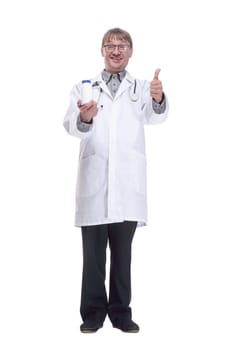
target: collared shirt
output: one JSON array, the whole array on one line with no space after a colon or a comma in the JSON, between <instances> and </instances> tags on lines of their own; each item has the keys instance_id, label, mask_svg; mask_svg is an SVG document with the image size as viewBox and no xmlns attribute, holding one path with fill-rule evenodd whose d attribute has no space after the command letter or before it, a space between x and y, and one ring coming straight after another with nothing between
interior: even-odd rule
<instances>
[{"instance_id":1,"label":"collared shirt","mask_svg":"<svg viewBox=\"0 0 233 350\"><path fill-rule=\"evenodd\" d=\"M126 71L121 72L113 74L110 73L104 70L102 72L102 78L108 87L112 96L114 97L120 85L126 74Z\"/></svg>"}]
</instances>

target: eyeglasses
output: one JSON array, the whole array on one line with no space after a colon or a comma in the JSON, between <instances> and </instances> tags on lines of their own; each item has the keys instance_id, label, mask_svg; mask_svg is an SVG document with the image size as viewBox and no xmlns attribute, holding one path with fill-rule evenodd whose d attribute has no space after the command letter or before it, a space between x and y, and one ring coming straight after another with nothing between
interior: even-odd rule
<instances>
[{"instance_id":1,"label":"eyeglasses","mask_svg":"<svg viewBox=\"0 0 233 350\"><path fill-rule=\"evenodd\" d=\"M102 46L105 48L107 52L113 52L115 49L116 47L120 52L124 52L127 51L130 47L129 45L125 45L121 44L122 45L115 45L110 44Z\"/></svg>"}]
</instances>

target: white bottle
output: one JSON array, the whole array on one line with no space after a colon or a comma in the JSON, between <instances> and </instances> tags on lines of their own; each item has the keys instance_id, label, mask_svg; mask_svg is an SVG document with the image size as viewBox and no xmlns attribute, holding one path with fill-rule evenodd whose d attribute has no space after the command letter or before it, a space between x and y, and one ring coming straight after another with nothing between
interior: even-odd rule
<instances>
[{"instance_id":1,"label":"white bottle","mask_svg":"<svg viewBox=\"0 0 233 350\"><path fill-rule=\"evenodd\" d=\"M92 87L91 80L84 80L82 81L81 92L81 98L82 104L86 104L87 103L91 100L92 100Z\"/></svg>"}]
</instances>

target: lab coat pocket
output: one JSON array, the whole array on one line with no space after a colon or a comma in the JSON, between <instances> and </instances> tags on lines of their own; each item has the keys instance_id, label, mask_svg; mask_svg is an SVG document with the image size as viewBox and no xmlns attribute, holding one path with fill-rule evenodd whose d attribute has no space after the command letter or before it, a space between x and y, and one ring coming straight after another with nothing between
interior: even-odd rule
<instances>
[{"instance_id":1,"label":"lab coat pocket","mask_svg":"<svg viewBox=\"0 0 233 350\"><path fill-rule=\"evenodd\" d=\"M102 158L95 154L82 159L80 159L78 173L77 187L77 191L78 195L82 197L86 197L94 195L103 187L105 179L106 167L106 161Z\"/></svg>"},{"instance_id":2,"label":"lab coat pocket","mask_svg":"<svg viewBox=\"0 0 233 350\"><path fill-rule=\"evenodd\" d=\"M131 152L130 169L130 182L131 186L135 192L145 195L146 193L146 186L147 188L146 179L146 160L145 155L136 151Z\"/></svg>"}]
</instances>

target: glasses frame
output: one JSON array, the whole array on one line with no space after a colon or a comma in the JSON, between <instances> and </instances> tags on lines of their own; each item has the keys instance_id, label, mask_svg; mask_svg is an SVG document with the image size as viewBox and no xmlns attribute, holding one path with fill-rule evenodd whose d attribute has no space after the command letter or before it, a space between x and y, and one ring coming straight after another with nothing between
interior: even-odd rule
<instances>
[{"instance_id":1,"label":"glasses frame","mask_svg":"<svg viewBox=\"0 0 233 350\"><path fill-rule=\"evenodd\" d=\"M107 52L111 52L115 51L116 47L117 48L119 52L125 52L131 48L129 44L121 44L117 45L111 44L105 44L104 46L103 44L103 49L104 47Z\"/></svg>"}]
</instances>

